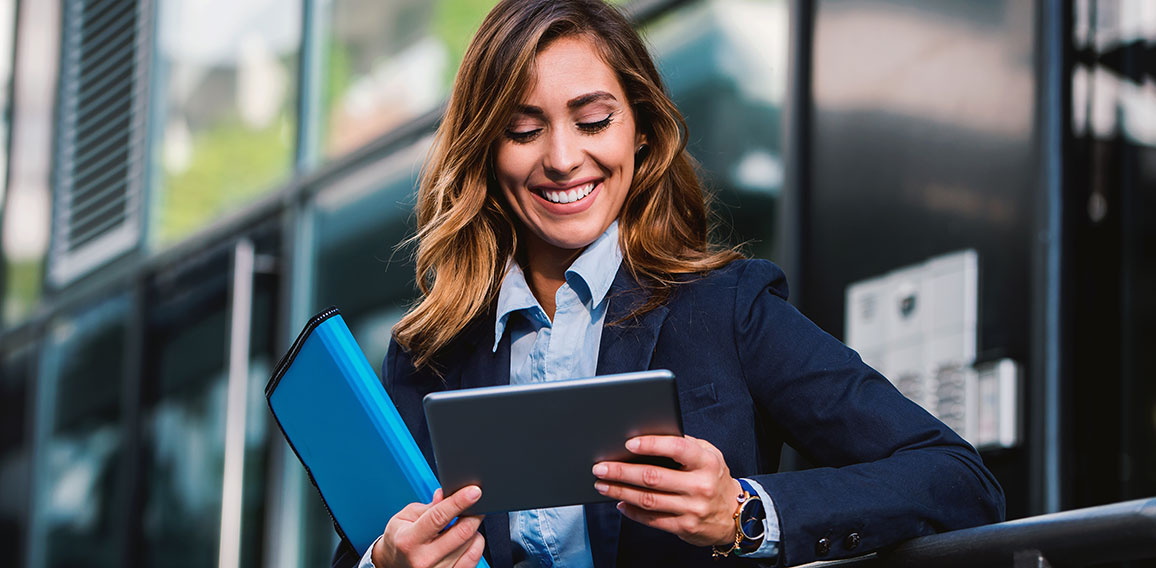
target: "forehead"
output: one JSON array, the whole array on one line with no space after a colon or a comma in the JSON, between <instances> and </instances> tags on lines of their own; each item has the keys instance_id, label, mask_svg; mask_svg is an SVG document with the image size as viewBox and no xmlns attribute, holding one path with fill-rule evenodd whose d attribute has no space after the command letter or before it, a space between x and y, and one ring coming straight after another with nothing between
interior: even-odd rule
<instances>
[{"instance_id":1,"label":"forehead","mask_svg":"<svg viewBox=\"0 0 1156 568\"><path fill-rule=\"evenodd\" d=\"M536 55L534 72L523 97L523 103L537 106L553 103L563 103L576 97L595 91L605 91L615 96L620 103L625 103L625 96L617 75L604 61L593 39L586 36L567 36L553 41Z\"/></svg>"}]
</instances>

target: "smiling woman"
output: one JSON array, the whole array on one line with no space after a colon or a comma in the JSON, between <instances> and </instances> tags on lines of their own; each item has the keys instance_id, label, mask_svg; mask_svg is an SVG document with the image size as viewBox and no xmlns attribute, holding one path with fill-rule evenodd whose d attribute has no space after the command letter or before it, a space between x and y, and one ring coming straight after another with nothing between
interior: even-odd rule
<instances>
[{"instance_id":1,"label":"smiling woman","mask_svg":"<svg viewBox=\"0 0 1156 568\"><path fill-rule=\"evenodd\" d=\"M641 39L620 13L598 0L503 0L489 13L467 50L418 191L417 274L423 298L396 324L382 373L386 389L426 456L432 455L421 398L433 391L503 384L521 384L650 369L670 369L677 378L685 436L639 436L625 443L630 453L674 459L681 469L616 462L591 463L591 483L612 502L464 517L448 530L445 525L479 499L484 487L469 486L451 495L435 494L431 503L412 503L388 521L376 543L361 555L344 542L335 552L334 566L474 566L485 553L492 566L657 566L750 565L752 558L789 565L860 554L931 532L1002 519L1003 493L972 448L786 302L786 279L778 267L709 244L708 202L686 149L686 123L669 99ZM822 469L776 474L781 446L789 441ZM508 467L533 468L531 460Z\"/></svg>"}]
</instances>

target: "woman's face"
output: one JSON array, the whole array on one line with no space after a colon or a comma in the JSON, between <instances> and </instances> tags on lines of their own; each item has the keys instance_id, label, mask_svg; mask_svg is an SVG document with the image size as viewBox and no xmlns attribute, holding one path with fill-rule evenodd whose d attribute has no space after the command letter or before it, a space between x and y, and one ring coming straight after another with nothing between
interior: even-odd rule
<instances>
[{"instance_id":1,"label":"woman's face","mask_svg":"<svg viewBox=\"0 0 1156 568\"><path fill-rule=\"evenodd\" d=\"M643 141L636 130L631 108L614 71L605 64L591 40L581 35L556 39L537 55L535 76L496 147L495 176L510 207L525 228L519 236L528 242L532 257L537 250L567 256L593 242L616 219L631 185L636 145Z\"/></svg>"}]
</instances>

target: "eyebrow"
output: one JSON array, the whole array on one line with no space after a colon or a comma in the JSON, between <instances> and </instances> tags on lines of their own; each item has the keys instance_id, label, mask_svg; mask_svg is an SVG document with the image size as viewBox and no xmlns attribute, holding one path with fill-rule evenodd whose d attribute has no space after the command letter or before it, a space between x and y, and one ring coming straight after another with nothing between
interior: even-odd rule
<instances>
[{"instance_id":1,"label":"eyebrow","mask_svg":"<svg viewBox=\"0 0 1156 568\"><path fill-rule=\"evenodd\" d=\"M610 100L617 101L616 97L610 93L605 91L596 91L590 93L584 94L567 101L566 106L570 109L576 109L592 103L604 100ZM541 116L545 114L543 110L539 107L530 105L519 105L515 108L518 113L535 116Z\"/></svg>"}]
</instances>

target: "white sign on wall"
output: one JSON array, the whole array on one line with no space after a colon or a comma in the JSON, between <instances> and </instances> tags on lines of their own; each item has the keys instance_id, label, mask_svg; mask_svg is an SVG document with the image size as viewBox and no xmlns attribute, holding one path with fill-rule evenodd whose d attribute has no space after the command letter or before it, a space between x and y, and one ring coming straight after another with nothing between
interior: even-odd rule
<instances>
[{"instance_id":1,"label":"white sign on wall","mask_svg":"<svg viewBox=\"0 0 1156 568\"><path fill-rule=\"evenodd\" d=\"M846 343L858 352L864 361L887 377L904 395L918 403L977 447L1009 447L1017 444L1017 408L1018 367L1010 359L976 366L978 303L978 254L972 249L931 258L922 263L898 269L880 276L853 283L846 290Z\"/></svg>"}]
</instances>

